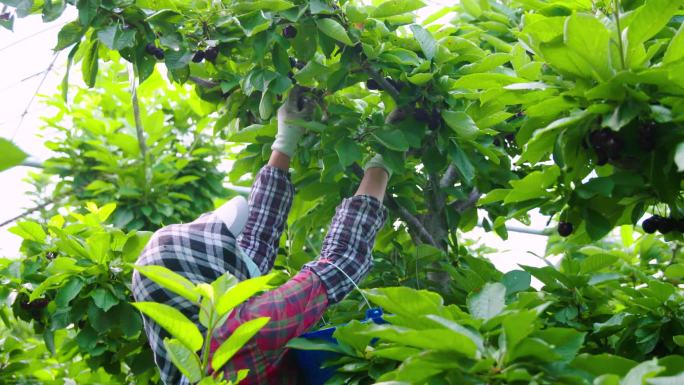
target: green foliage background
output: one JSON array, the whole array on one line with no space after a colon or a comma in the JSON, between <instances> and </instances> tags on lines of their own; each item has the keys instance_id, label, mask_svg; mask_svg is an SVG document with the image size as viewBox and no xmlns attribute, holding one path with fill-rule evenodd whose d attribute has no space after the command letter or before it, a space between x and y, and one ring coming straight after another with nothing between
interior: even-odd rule
<instances>
[{"instance_id":1,"label":"green foliage background","mask_svg":"<svg viewBox=\"0 0 684 385\"><path fill-rule=\"evenodd\" d=\"M67 76L61 94L49 101L60 111L45 124L59 133L47 145L57 153L36 181L39 203L57 199L71 209L44 211L38 220L19 223L13 231L25 238L20 258L1 260L2 297L9 308L0 308L7 337L36 331L27 342L40 345L33 357L20 354L16 337L4 339L0 362L4 382L53 382L85 367L98 368L78 382L140 383L157 381L139 324L103 323L101 313L130 308L130 267L148 234L165 224L189 220L233 194L222 187L221 159L233 161L227 180L248 187L252 175L266 162L276 129L275 108L294 83L310 88L319 105L294 160L292 176L298 191L276 268L291 274L315 256L336 203L353 192L363 159L380 152L394 171L386 203L393 219L378 237L373 274L364 282L368 298L391 314L389 326L350 323L336 333L341 345L324 347L341 353L339 373L331 383L448 384L678 384L684 380L681 233L678 228L664 235L644 234L636 224L646 213L682 220L681 172L684 167L684 11L680 0L617 1L465 0L416 22L415 11L426 5L420 0L362 1L192 1L96 0L60 1L3 0L18 17L41 12L45 21L56 19L66 6L76 5L80 16L60 30L57 50L70 49L69 65L80 62L86 89L69 89ZM479 223L506 239L508 219L527 222L532 209L575 227L569 238L550 237L547 255L563 254L560 266L532 267L501 274L462 236ZM356 293L328 312L326 319L334 324L359 317L363 303ZM10 156L0 161L0 170L22 162L24 155L7 141L0 146ZM30 374L38 357L53 357L43 374ZM218 52L214 60L192 61L198 50ZM136 122L130 89L137 91L140 122ZM165 52L161 62L148 52L150 43ZM531 276L544 283L540 291L530 287ZM290 25L298 31L288 39L281 32Z\"/></svg>"}]
</instances>

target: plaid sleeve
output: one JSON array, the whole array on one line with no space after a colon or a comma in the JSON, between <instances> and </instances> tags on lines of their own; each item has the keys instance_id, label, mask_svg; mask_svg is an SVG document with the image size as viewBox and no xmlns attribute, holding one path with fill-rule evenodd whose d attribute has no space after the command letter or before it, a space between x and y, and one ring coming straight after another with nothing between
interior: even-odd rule
<instances>
[{"instance_id":1,"label":"plaid sleeve","mask_svg":"<svg viewBox=\"0 0 684 385\"><path fill-rule=\"evenodd\" d=\"M272 268L278 248L278 244L291 206L294 193L294 188L286 171L266 165L258 174L249 197L249 216L244 229L238 238L238 243L246 254L251 257L261 272L265 275Z\"/></svg>"},{"instance_id":2,"label":"plaid sleeve","mask_svg":"<svg viewBox=\"0 0 684 385\"><path fill-rule=\"evenodd\" d=\"M249 369L249 374L243 384L297 384L296 373L289 373L290 365L285 364L287 349L283 348L289 341L305 332L319 321L328 304L325 290L319 278L309 270L303 270L277 289L266 293L252 299L236 309L224 325L215 332L211 347L213 353L223 342L231 336L237 327L249 320L261 317L270 317L270 321L230 360L222 370L226 379L230 379L241 369Z\"/></svg>"},{"instance_id":3,"label":"plaid sleeve","mask_svg":"<svg viewBox=\"0 0 684 385\"><path fill-rule=\"evenodd\" d=\"M324 241L319 259L305 265L319 276L326 288L329 302L336 303L343 299L366 275L372 264L371 253L377 233L383 226L387 216L387 211L379 200L373 197L365 195L360 195L346 199L338 206L329 231Z\"/></svg>"}]
</instances>

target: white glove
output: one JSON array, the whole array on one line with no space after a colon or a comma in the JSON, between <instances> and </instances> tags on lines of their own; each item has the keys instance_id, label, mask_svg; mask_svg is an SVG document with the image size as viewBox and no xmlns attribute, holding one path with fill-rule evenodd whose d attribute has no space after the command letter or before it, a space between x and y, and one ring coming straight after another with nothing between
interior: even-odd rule
<instances>
[{"instance_id":1,"label":"white glove","mask_svg":"<svg viewBox=\"0 0 684 385\"><path fill-rule=\"evenodd\" d=\"M274 142L271 147L272 150L276 150L287 155L292 158L298 143L306 129L290 122L296 120L310 120L313 113L314 102L309 98L304 95L304 89L299 86L295 86L290 92L286 100L278 110L277 116L278 122L278 131Z\"/></svg>"},{"instance_id":2,"label":"white glove","mask_svg":"<svg viewBox=\"0 0 684 385\"><path fill-rule=\"evenodd\" d=\"M370 168L381 168L387 172L389 178L391 178L392 174L392 173L390 169L385 162L381 154L377 154L367 162L364 167L364 171Z\"/></svg>"}]
</instances>

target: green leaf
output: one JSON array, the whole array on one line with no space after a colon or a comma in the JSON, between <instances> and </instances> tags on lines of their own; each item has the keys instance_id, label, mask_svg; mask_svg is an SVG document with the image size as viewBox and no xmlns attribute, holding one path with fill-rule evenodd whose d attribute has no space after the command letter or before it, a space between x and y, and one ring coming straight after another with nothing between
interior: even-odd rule
<instances>
[{"instance_id":1,"label":"green leaf","mask_svg":"<svg viewBox=\"0 0 684 385\"><path fill-rule=\"evenodd\" d=\"M332 14L334 13L334 9L329 5L328 4L327 0L310 0L309 3L309 9L312 14Z\"/></svg>"},{"instance_id":2,"label":"green leaf","mask_svg":"<svg viewBox=\"0 0 684 385\"><path fill-rule=\"evenodd\" d=\"M532 137L528 142L521 158L521 161L527 161L531 163L537 163L550 153L558 135L563 128L580 124L590 115L584 109L583 111L572 113L570 116L558 119L554 121L544 128L535 130Z\"/></svg>"},{"instance_id":3,"label":"green leaf","mask_svg":"<svg viewBox=\"0 0 684 385\"><path fill-rule=\"evenodd\" d=\"M464 10L469 14L476 18L480 17L482 14L482 10L480 6L476 0L460 0L460 3Z\"/></svg>"},{"instance_id":4,"label":"green leaf","mask_svg":"<svg viewBox=\"0 0 684 385\"><path fill-rule=\"evenodd\" d=\"M536 311L532 310L525 310L516 312L505 317L502 321L502 323L507 350L510 351L515 348L518 344L530 335L535 329L535 321L538 316Z\"/></svg>"},{"instance_id":5,"label":"green leaf","mask_svg":"<svg viewBox=\"0 0 684 385\"><path fill-rule=\"evenodd\" d=\"M197 351L202 347L203 341L202 335L195 324L175 308L168 305L152 302L137 302L132 304L141 312L156 322L174 337L193 352Z\"/></svg>"},{"instance_id":6,"label":"green leaf","mask_svg":"<svg viewBox=\"0 0 684 385\"><path fill-rule=\"evenodd\" d=\"M297 36L292 41L292 45L295 51L297 59L308 61L312 58L316 51L318 45L317 42L318 31L316 23L310 18L306 18L299 23Z\"/></svg>"},{"instance_id":7,"label":"green leaf","mask_svg":"<svg viewBox=\"0 0 684 385\"><path fill-rule=\"evenodd\" d=\"M362 155L360 146L353 140L349 138L345 137L338 141L335 145L335 150L338 156L343 167L346 167L361 159Z\"/></svg>"},{"instance_id":8,"label":"green leaf","mask_svg":"<svg viewBox=\"0 0 684 385\"><path fill-rule=\"evenodd\" d=\"M455 352L471 358L475 357L477 353L477 344L469 337L450 329L431 329L413 330L408 328L391 325L384 325L370 324L366 330L362 332L365 335L378 338L382 340L424 349Z\"/></svg>"},{"instance_id":9,"label":"green leaf","mask_svg":"<svg viewBox=\"0 0 684 385\"><path fill-rule=\"evenodd\" d=\"M684 373L681 373L675 376L661 377L651 378L646 380L647 385L679 385L684 384Z\"/></svg>"},{"instance_id":10,"label":"green leaf","mask_svg":"<svg viewBox=\"0 0 684 385\"><path fill-rule=\"evenodd\" d=\"M392 314L410 317L415 317L416 314L435 314L439 315L444 313L443 299L436 293L425 290L418 290L401 286L396 287L378 288L363 291L370 301L381 307L388 314Z\"/></svg>"},{"instance_id":11,"label":"green leaf","mask_svg":"<svg viewBox=\"0 0 684 385\"><path fill-rule=\"evenodd\" d=\"M117 24L115 24L98 31L97 36L99 40L112 50L120 50L129 47L133 47L135 44L136 29L130 29L124 30Z\"/></svg>"},{"instance_id":12,"label":"green leaf","mask_svg":"<svg viewBox=\"0 0 684 385\"><path fill-rule=\"evenodd\" d=\"M343 26L336 21L330 18L325 18L316 20L316 24L319 30L326 35L347 45L353 45L353 43L347 34L347 33Z\"/></svg>"},{"instance_id":13,"label":"green leaf","mask_svg":"<svg viewBox=\"0 0 684 385\"><path fill-rule=\"evenodd\" d=\"M81 25L86 26L90 25L90 24L97 14L98 8L101 0L79 0L76 5L77 5L79 16L79 20Z\"/></svg>"},{"instance_id":14,"label":"green leaf","mask_svg":"<svg viewBox=\"0 0 684 385\"><path fill-rule=\"evenodd\" d=\"M271 23L271 19L265 17L264 13L260 9L250 13L239 17L239 21L244 33L248 37L254 36L261 32L266 30L270 27Z\"/></svg>"},{"instance_id":15,"label":"green leaf","mask_svg":"<svg viewBox=\"0 0 684 385\"><path fill-rule=\"evenodd\" d=\"M676 62L684 59L684 22L670 42L666 52L663 57L663 64L668 64Z\"/></svg>"},{"instance_id":16,"label":"green leaf","mask_svg":"<svg viewBox=\"0 0 684 385\"><path fill-rule=\"evenodd\" d=\"M644 51L643 44L654 36L663 29L679 9L682 4L683 0L649 0L634 12L631 23L627 29L627 59L631 66L638 64L635 59Z\"/></svg>"},{"instance_id":17,"label":"green leaf","mask_svg":"<svg viewBox=\"0 0 684 385\"><path fill-rule=\"evenodd\" d=\"M652 359L652 360L643 362L630 370L625 377L621 380L620 385L643 385L645 381L650 378L655 377L659 373L665 369L657 364L657 359Z\"/></svg>"},{"instance_id":18,"label":"green leaf","mask_svg":"<svg viewBox=\"0 0 684 385\"><path fill-rule=\"evenodd\" d=\"M571 367L585 371L594 376L598 376L604 374L614 374L622 377L628 373L630 369L634 367L637 363L635 361L619 356L608 354L589 355L585 353L577 356L570 364Z\"/></svg>"},{"instance_id":19,"label":"green leaf","mask_svg":"<svg viewBox=\"0 0 684 385\"><path fill-rule=\"evenodd\" d=\"M615 108L611 114L606 114L602 122L602 127L608 127L617 132L623 127L627 125L637 117L641 112L639 108L631 104L623 104Z\"/></svg>"},{"instance_id":20,"label":"green leaf","mask_svg":"<svg viewBox=\"0 0 684 385\"><path fill-rule=\"evenodd\" d=\"M476 344L478 351L483 352L485 350L483 337L479 333L475 332L470 329L463 326L454 321L432 314L424 316L429 319L453 331L466 336L470 338Z\"/></svg>"},{"instance_id":21,"label":"green leaf","mask_svg":"<svg viewBox=\"0 0 684 385\"><path fill-rule=\"evenodd\" d=\"M26 240L35 241L35 242L44 243L46 240L47 235L40 224L32 221L24 221L20 222L17 222L15 227L9 229L9 231L21 237Z\"/></svg>"},{"instance_id":22,"label":"green leaf","mask_svg":"<svg viewBox=\"0 0 684 385\"><path fill-rule=\"evenodd\" d=\"M286 347L293 349L300 350L326 351L343 354L345 353L345 350L341 348L339 344L335 343L325 340L314 340L306 338L294 338L287 343Z\"/></svg>"},{"instance_id":23,"label":"green leaf","mask_svg":"<svg viewBox=\"0 0 684 385\"><path fill-rule=\"evenodd\" d=\"M12 15L7 19L3 18L0 18L0 27L4 28L10 31L13 31L15 17L16 16Z\"/></svg>"},{"instance_id":24,"label":"green leaf","mask_svg":"<svg viewBox=\"0 0 684 385\"><path fill-rule=\"evenodd\" d=\"M2 1L5 3L16 8L17 17L22 18L28 16L33 8L34 4L34 0L13 0L9 1Z\"/></svg>"},{"instance_id":25,"label":"green leaf","mask_svg":"<svg viewBox=\"0 0 684 385\"><path fill-rule=\"evenodd\" d=\"M69 78L70 71L73 64L73 60L75 55L78 51L80 46L80 42L71 49L67 57L67 61L66 66L65 73L61 83L61 87L62 99L64 103L68 103Z\"/></svg>"},{"instance_id":26,"label":"green leaf","mask_svg":"<svg viewBox=\"0 0 684 385\"><path fill-rule=\"evenodd\" d=\"M684 280L684 264L674 264L667 267L664 272L665 276L671 279L682 280Z\"/></svg>"},{"instance_id":27,"label":"green leaf","mask_svg":"<svg viewBox=\"0 0 684 385\"><path fill-rule=\"evenodd\" d=\"M218 349L214 353L211 364L214 370L218 370L226 364L243 346L269 322L270 318L268 317L261 317L242 323Z\"/></svg>"},{"instance_id":28,"label":"green leaf","mask_svg":"<svg viewBox=\"0 0 684 385\"><path fill-rule=\"evenodd\" d=\"M456 142L454 141L450 147L449 145L449 155L452 161L455 165L458 170L466 183L471 183L474 178L475 174L475 169L470 160L466 154Z\"/></svg>"},{"instance_id":29,"label":"green leaf","mask_svg":"<svg viewBox=\"0 0 684 385\"><path fill-rule=\"evenodd\" d=\"M585 222L586 220L586 231L590 238L594 241L599 240L609 233L613 229L613 224L608 221L602 214L594 210L588 209L586 213Z\"/></svg>"},{"instance_id":30,"label":"green leaf","mask_svg":"<svg viewBox=\"0 0 684 385\"><path fill-rule=\"evenodd\" d=\"M526 79L514 77L508 75L497 73L476 73L463 76L453 83L453 88L460 88L473 90L482 89L498 88L515 83L528 83Z\"/></svg>"},{"instance_id":31,"label":"green leaf","mask_svg":"<svg viewBox=\"0 0 684 385\"><path fill-rule=\"evenodd\" d=\"M565 37L564 41L568 51L568 57L581 72L587 76L591 76L598 80L607 80L612 76L613 72L610 66L609 54L610 36L610 32L603 23L592 15L581 13L575 13L566 20L565 29Z\"/></svg>"},{"instance_id":32,"label":"green leaf","mask_svg":"<svg viewBox=\"0 0 684 385\"><path fill-rule=\"evenodd\" d=\"M273 98L271 92L268 90L262 93L259 105L259 115L262 120L269 120L273 112Z\"/></svg>"},{"instance_id":33,"label":"green leaf","mask_svg":"<svg viewBox=\"0 0 684 385\"><path fill-rule=\"evenodd\" d=\"M535 171L530 173L520 180L512 180L509 182L513 188L503 201L507 204L512 203L521 202L542 197L547 195L546 189L555 183L560 175L560 168L554 165L545 169L542 171Z\"/></svg>"},{"instance_id":34,"label":"green leaf","mask_svg":"<svg viewBox=\"0 0 684 385\"><path fill-rule=\"evenodd\" d=\"M425 2L418 0L390 0L382 3L371 13L371 17L376 18L384 18L399 15L417 10L426 6Z\"/></svg>"},{"instance_id":35,"label":"green leaf","mask_svg":"<svg viewBox=\"0 0 684 385\"><path fill-rule=\"evenodd\" d=\"M482 288L480 292L472 294L468 297L467 305L470 313L474 318L479 319L488 320L494 317L503 311L505 304L506 287L502 284L497 282L498 283L488 283Z\"/></svg>"},{"instance_id":36,"label":"green leaf","mask_svg":"<svg viewBox=\"0 0 684 385\"><path fill-rule=\"evenodd\" d=\"M82 63L82 69L83 79L86 85L91 88L94 87L96 81L98 70L98 55L99 43L96 41L91 41L85 48L85 54Z\"/></svg>"},{"instance_id":37,"label":"green leaf","mask_svg":"<svg viewBox=\"0 0 684 385\"><path fill-rule=\"evenodd\" d=\"M479 129L471 117L467 113L460 111L442 111L442 117L448 126L454 130L457 135L457 139L469 141L475 139L478 135Z\"/></svg>"},{"instance_id":38,"label":"green leaf","mask_svg":"<svg viewBox=\"0 0 684 385\"><path fill-rule=\"evenodd\" d=\"M683 347L684 347L684 335L675 335L677 336L673 336L673 340L678 346Z\"/></svg>"},{"instance_id":39,"label":"green leaf","mask_svg":"<svg viewBox=\"0 0 684 385\"><path fill-rule=\"evenodd\" d=\"M411 25L411 29L423 52L423 53L428 60L432 60L437 52L437 44L434 38L431 33L419 25L415 24Z\"/></svg>"},{"instance_id":40,"label":"green leaf","mask_svg":"<svg viewBox=\"0 0 684 385\"><path fill-rule=\"evenodd\" d=\"M569 362L574 359L583 344L586 333L569 328L551 327L537 332L536 335L551 345L555 353L558 354L562 361Z\"/></svg>"},{"instance_id":41,"label":"green leaf","mask_svg":"<svg viewBox=\"0 0 684 385\"><path fill-rule=\"evenodd\" d=\"M416 73L418 74L411 75L406 78L413 84L418 85L420 85L418 86L424 85L433 79L434 74L432 73Z\"/></svg>"},{"instance_id":42,"label":"green leaf","mask_svg":"<svg viewBox=\"0 0 684 385\"><path fill-rule=\"evenodd\" d=\"M680 142L676 147L675 153L674 156L674 161L677 166L678 171L680 172L684 171L684 142Z\"/></svg>"},{"instance_id":43,"label":"green leaf","mask_svg":"<svg viewBox=\"0 0 684 385\"><path fill-rule=\"evenodd\" d=\"M234 11L239 12L247 12L256 10L271 11L277 12L289 9L295 6L294 4L288 1L282 0L266 0L246 1L242 0L230 6Z\"/></svg>"},{"instance_id":44,"label":"green leaf","mask_svg":"<svg viewBox=\"0 0 684 385\"><path fill-rule=\"evenodd\" d=\"M80 25L78 21L74 21L67 24L59 31L58 36L58 40L57 44L53 50L58 51L63 49L80 41L83 36L85 32L85 28Z\"/></svg>"},{"instance_id":45,"label":"green leaf","mask_svg":"<svg viewBox=\"0 0 684 385\"><path fill-rule=\"evenodd\" d=\"M200 360L198 356L177 339L173 339L165 338L163 342L167 352L167 356L172 362L183 374L191 383L196 383L202 378L202 374Z\"/></svg>"},{"instance_id":46,"label":"green leaf","mask_svg":"<svg viewBox=\"0 0 684 385\"><path fill-rule=\"evenodd\" d=\"M186 278L165 267L157 265L149 265L143 266L137 265L133 267L149 279L156 283L160 286L187 299L191 302L195 303L199 301L200 295L195 290L195 285Z\"/></svg>"},{"instance_id":47,"label":"green leaf","mask_svg":"<svg viewBox=\"0 0 684 385\"><path fill-rule=\"evenodd\" d=\"M216 302L216 310L220 317L222 316L254 295L259 292L267 289L271 286L267 285L273 278L274 274L269 274L267 275L253 278L239 282L238 284L229 288Z\"/></svg>"},{"instance_id":48,"label":"green leaf","mask_svg":"<svg viewBox=\"0 0 684 385\"><path fill-rule=\"evenodd\" d=\"M105 312L115 305L119 303L119 299L114 296L110 291L104 288L97 288L90 294L96 306L105 311Z\"/></svg>"},{"instance_id":49,"label":"green leaf","mask_svg":"<svg viewBox=\"0 0 684 385\"><path fill-rule=\"evenodd\" d=\"M517 292L524 291L530 288L531 280L531 276L528 272L520 270L513 270L506 273L503 277L501 282L506 288L506 295L510 295Z\"/></svg>"},{"instance_id":50,"label":"green leaf","mask_svg":"<svg viewBox=\"0 0 684 385\"><path fill-rule=\"evenodd\" d=\"M272 59L274 66L279 73L285 75L292 69L290 65L289 57L287 51L284 47L279 44L274 44L272 55Z\"/></svg>"},{"instance_id":51,"label":"green leaf","mask_svg":"<svg viewBox=\"0 0 684 385\"><path fill-rule=\"evenodd\" d=\"M98 264L102 264L107 262L110 249L110 244L111 238L110 234L104 231L99 231L89 236L86 240L87 250L89 258Z\"/></svg>"},{"instance_id":52,"label":"green leaf","mask_svg":"<svg viewBox=\"0 0 684 385\"><path fill-rule=\"evenodd\" d=\"M373 137L379 141L382 145L391 150L403 152L409 150L409 144L404 135L400 130L396 129L390 130L377 130L372 133Z\"/></svg>"},{"instance_id":53,"label":"green leaf","mask_svg":"<svg viewBox=\"0 0 684 385\"><path fill-rule=\"evenodd\" d=\"M3 138L0 138L0 153L2 153L2 157L0 157L0 172L21 164L28 156L28 155L21 150L21 149L11 142Z\"/></svg>"},{"instance_id":54,"label":"green leaf","mask_svg":"<svg viewBox=\"0 0 684 385\"><path fill-rule=\"evenodd\" d=\"M42 18L44 23L50 22L55 20L61 16L66 7L66 1L62 0L57 0L55 5L52 0L46 0L43 6Z\"/></svg>"},{"instance_id":55,"label":"green leaf","mask_svg":"<svg viewBox=\"0 0 684 385\"><path fill-rule=\"evenodd\" d=\"M190 62L194 54L184 49L176 51L172 50L166 51L165 56L165 63L168 69L173 70L179 70L185 68Z\"/></svg>"},{"instance_id":56,"label":"green leaf","mask_svg":"<svg viewBox=\"0 0 684 385\"><path fill-rule=\"evenodd\" d=\"M84 282L80 278L76 277L72 277L66 284L57 291L55 298L55 302L58 307L67 307L70 301L77 296L84 285Z\"/></svg>"},{"instance_id":57,"label":"green leaf","mask_svg":"<svg viewBox=\"0 0 684 385\"><path fill-rule=\"evenodd\" d=\"M594 254L589 256L581 262L580 267L580 272L584 274L598 271L602 269L610 266L615 263L618 259L618 257L611 254L602 253L598 254Z\"/></svg>"}]
</instances>

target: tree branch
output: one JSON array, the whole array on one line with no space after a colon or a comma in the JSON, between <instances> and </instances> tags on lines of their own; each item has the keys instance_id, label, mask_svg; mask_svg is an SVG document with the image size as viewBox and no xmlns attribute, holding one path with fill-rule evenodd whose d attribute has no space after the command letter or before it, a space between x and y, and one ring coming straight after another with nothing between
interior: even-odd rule
<instances>
[{"instance_id":1,"label":"tree branch","mask_svg":"<svg viewBox=\"0 0 684 385\"><path fill-rule=\"evenodd\" d=\"M399 104L400 94L398 90L377 71L370 67L367 67L366 71L380 86L384 90L389 93L393 100Z\"/></svg>"},{"instance_id":2,"label":"tree branch","mask_svg":"<svg viewBox=\"0 0 684 385\"><path fill-rule=\"evenodd\" d=\"M481 196L482 195L477 188L474 188L469 195L467 199L454 202L450 206L455 209L458 213L462 213L471 208L474 207Z\"/></svg>"},{"instance_id":3,"label":"tree branch","mask_svg":"<svg viewBox=\"0 0 684 385\"><path fill-rule=\"evenodd\" d=\"M388 207L392 208L397 211L399 215L406 223L410 228L417 232L420 237L423 241L436 248L440 248L441 249L438 243L427 230L419 218L410 213L407 209L402 206L391 196L387 196L386 199Z\"/></svg>"},{"instance_id":4,"label":"tree branch","mask_svg":"<svg viewBox=\"0 0 684 385\"><path fill-rule=\"evenodd\" d=\"M128 67L130 90L132 97L132 103L136 133L142 160L143 169L145 177L145 193L150 187L151 177L148 165L147 148L144 135L140 113L140 109L137 91L137 84L135 72L133 65L129 63Z\"/></svg>"},{"instance_id":5,"label":"tree branch","mask_svg":"<svg viewBox=\"0 0 684 385\"><path fill-rule=\"evenodd\" d=\"M440 188L444 188L451 187L454 183L458 177L456 166L452 163L448 167L445 173L440 180L439 185Z\"/></svg>"},{"instance_id":6,"label":"tree branch","mask_svg":"<svg viewBox=\"0 0 684 385\"><path fill-rule=\"evenodd\" d=\"M191 76L190 75L189 80L195 83L195 84L204 88L212 88L220 86L220 83L218 82L202 78L195 76Z\"/></svg>"},{"instance_id":7,"label":"tree branch","mask_svg":"<svg viewBox=\"0 0 684 385\"><path fill-rule=\"evenodd\" d=\"M4 221L0 224L0 228L12 223L31 214L36 211L41 210L50 205L58 202L62 199L69 196L70 192L66 194L63 194L44 203L27 210L20 214L14 217Z\"/></svg>"}]
</instances>

